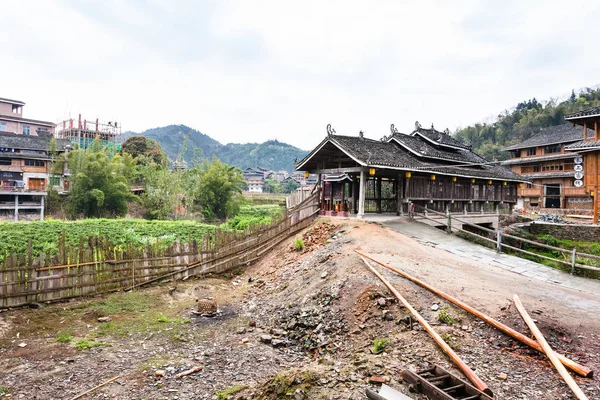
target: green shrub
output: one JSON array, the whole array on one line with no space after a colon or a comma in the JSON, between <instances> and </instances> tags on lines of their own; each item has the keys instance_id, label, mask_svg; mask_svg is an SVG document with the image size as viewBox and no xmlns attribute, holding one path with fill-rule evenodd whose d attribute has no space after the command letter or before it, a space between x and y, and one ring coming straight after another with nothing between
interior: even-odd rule
<instances>
[{"instance_id":1,"label":"green shrub","mask_svg":"<svg viewBox=\"0 0 600 400\"><path fill-rule=\"evenodd\" d=\"M560 246L560 241L556 238L551 235L545 234L542 234L538 235L538 240L539 240L546 244L551 246L558 247Z\"/></svg>"},{"instance_id":2,"label":"green shrub","mask_svg":"<svg viewBox=\"0 0 600 400\"><path fill-rule=\"evenodd\" d=\"M294 245L296 251L301 251L303 250L305 245L303 240L300 238L295 238Z\"/></svg>"},{"instance_id":3,"label":"green shrub","mask_svg":"<svg viewBox=\"0 0 600 400\"><path fill-rule=\"evenodd\" d=\"M58 332L56 336L56 341L60 343L70 343L73 338L72 334L70 332L66 332L62 331L64 332Z\"/></svg>"},{"instance_id":4,"label":"green shrub","mask_svg":"<svg viewBox=\"0 0 600 400\"><path fill-rule=\"evenodd\" d=\"M373 343L373 345L372 352L376 354L381 352L386 348L389 343L389 340L385 338L376 338Z\"/></svg>"},{"instance_id":5,"label":"green shrub","mask_svg":"<svg viewBox=\"0 0 600 400\"><path fill-rule=\"evenodd\" d=\"M451 315L449 306L444 306L438 313L437 317L440 322L450 325L452 325L456 322L455 318Z\"/></svg>"}]
</instances>

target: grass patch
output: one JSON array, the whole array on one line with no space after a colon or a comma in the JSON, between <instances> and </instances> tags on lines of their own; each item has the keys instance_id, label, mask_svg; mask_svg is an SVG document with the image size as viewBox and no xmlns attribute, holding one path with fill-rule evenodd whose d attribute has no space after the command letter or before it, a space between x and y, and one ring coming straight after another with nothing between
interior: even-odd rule
<instances>
[{"instance_id":1,"label":"grass patch","mask_svg":"<svg viewBox=\"0 0 600 400\"><path fill-rule=\"evenodd\" d=\"M4 395L9 393L9 388L6 386L0 386L0 395Z\"/></svg>"},{"instance_id":2,"label":"grass patch","mask_svg":"<svg viewBox=\"0 0 600 400\"><path fill-rule=\"evenodd\" d=\"M61 331L63 332L58 332L56 336L56 341L60 343L68 343L72 341L73 340L73 336L71 332L67 331Z\"/></svg>"},{"instance_id":3,"label":"grass patch","mask_svg":"<svg viewBox=\"0 0 600 400\"><path fill-rule=\"evenodd\" d=\"M93 303L90 308L93 310L107 314L115 314L123 312L144 312L149 310L152 305L157 305L158 301L155 297L146 291L133 291L126 293L117 293L106 296L103 300Z\"/></svg>"},{"instance_id":4,"label":"grass patch","mask_svg":"<svg viewBox=\"0 0 600 400\"><path fill-rule=\"evenodd\" d=\"M238 385L236 385L229 388L219 392L215 392L216 395L218 400L226 400L230 398L230 396L232 396L243 391L244 390L248 388L248 386Z\"/></svg>"},{"instance_id":5,"label":"grass patch","mask_svg":"<svg viewBox=\"0 0 600 400\"><path fill-rule=\"evenodd\" d=\"M439 321L448 325L452 325L456 323L456 319L451 314L449 306L445 305L447 306L442 307L438 313L437 318Z\"/></svg>"},{"instance_id":6,"label":"grass patch","mask_svg":"<svg viewBox=\"0 0 600 400\"><path fill-rule=\"evenodd\" d=\"M104 344L98 342L92 341L86 339L82 339L77 342L75 346L79 351L91 349L97 347L101 346Z\"/></svg>"},{"instance_id":7,"label":"grass patch","mask_svg":"<svg viewBox=\"0 0 600 400\"><path fill-rule=\"evenodd\" d=\"M304 241L300 238L295 238L294 243L294 247L296 251L301 251L303 250L305 245Z\"/></svg>"},{"instance_id":8,"label":"grass patch","mask_svg":"<svg viewBox=\"0 0 600 400\"><path fill-rule=\"evenodd\" d=\"M385 338L376 338L373 343L372 352L375 354L379 353L385 350L385 349L389 343L389 340Z\"/></svg>"}]
</instances>

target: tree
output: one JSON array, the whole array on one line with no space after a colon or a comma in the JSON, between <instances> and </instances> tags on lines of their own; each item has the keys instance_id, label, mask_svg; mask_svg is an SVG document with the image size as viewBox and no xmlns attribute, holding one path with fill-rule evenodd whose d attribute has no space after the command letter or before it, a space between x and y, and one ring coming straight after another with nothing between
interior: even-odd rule
<instances>
[{"instance_id":1,"label":"tree","mask_svg":"<svg viewBox=\"0 0 600 400\"><path fill-rule=\"evenodd\" d=\"M241 194L244 181L242 177L242 173L239 168L225 164L214 157L211 161L204 161L201 165L193 167L186 172L186 181L190 182L191 188L190 195L194 197L187 198L187 204L193 202L194 207L203 214L207 220L222 219L235 215L238 211L243 199Z\"/></svg>"},{"instance_id":2,"label":"tree","mask_svg":"<svg viewBox=\"0 0 600 400\"><path fill-rule=\"evenodd\" d=\"M268 193L279 193L281 189L280 184L279 182L273 179L269 178L265 180L263 186L263 192Z\"/></svg>"},{"instance_id":3,"label":"tree","mask_svg":"<svg viewBox=\"0 0 600 400\"><path fill-rule=\"evenodd\" d=\"M300 184L293 179L291 178L290 178L285 181L284 182L281 188L282 193L291 193L293 192L300 187Z\"/></svg>"},{"instance_id":4,"label":"tree","mask_svg":"<svg viewBox=\"0 0 600 400\"><path fill-rule=\"evenodd\" d=\"M157 141L140 136L132 136L123 143L121 150L121 154L128 153L140 164L146 164L150 162L153 162L160 165L168 165L168 158Z\"/></svg>"},{"instance_id":5,"label":"tree","mask_svg":"<svg viewBox=\"0 0 600 400\"><path fill-rule=\"evenodd\" d=\"M135 199L129 188L128 179L132 174L133 159L130 154L116 155L111 159L97 138L87 150L77 149L68 154L67 159L71 174L69 200L70 215L74 217L82 213L86 217L124 216L128 209L128 202Z\"/></svg>"},{"instance_id":6,"label":"tree","mask_svg":"<svg viewBox=\"0 0 600 400\"><path fill-rule=\"evenodd\" d=\"M147 165L136 165L136 170L137 180L144 186L144 191L140 198L145 211L145 217L149 219L167 219L175 215L185 196L185 189L182 184L182 180L183 171L171 171L167 168L154 162Z\"/></svg>"}]
</instances>

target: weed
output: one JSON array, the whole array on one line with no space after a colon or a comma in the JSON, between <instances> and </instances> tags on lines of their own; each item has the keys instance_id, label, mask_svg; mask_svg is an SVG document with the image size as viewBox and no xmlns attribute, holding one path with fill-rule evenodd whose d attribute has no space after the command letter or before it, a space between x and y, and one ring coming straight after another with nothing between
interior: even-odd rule
<instances>
[{"instance_id":1,"label":"weed","mask_svg":"<svg viewBox=\"0 0 600 400\"><path fill-rule=\"evenodd\" d=\"M167 316L163 315L161 315L157 318L157 322L162 323L173 323L180 324L192 322L187 318L171 318Z\"/></svg>"},{"instance_id":2,"label":"weed","mask_svg":"<svg viewBox=\"0 0 600 400\"><path fill-rule=\"evenodd\" d=\"M305 245L304 241L300 238L295 238L294 245L295 250L297 251L301 251L303 250Z\"/></svg>"},{"instance_id":3,"label":"weed","mask_svg":"<svg viewBox=\"0 0 600 400\"><path fill-rule=\"evenodd\" d=\"M382 352L387 346L389 344L389 340L385 338L376 338L373 343L372 353L376 354Z\"/></svg>"},{"instance_id":4,"label":"weed","mask_svg":"<svg viewBox=\"0 0 600 400\"><path fill-rule=\"evenodd\" d=\"M60 343L68 343L72 341L73 339L71 332L65 331L61 331L63 332L58 332L56 336L56 341Z\"/></svg>"},{"instance_id":5,"label":"weed","mask_svg":"<svg viewBox=\"0 0 600 400\"><path fill-rule=\"evenodd\" d=\"M9 393L9 388L6 386L0 386L0 395L4 395Z\"/></svg>"},{"instance_id":6,"label":"weed","mask_svg":"<svg viewBox=\"0 0 600 400\"><path fill-rule=\"evenodd\" d=\"M98 342L91 341L85 340L87 339L82 339L77 342L75 346L79 351L83 350L90 349L101 346L102 344Z\"/></svg>"},{"instance_id":7,"label":"weed","mask_svg":"<svg viewBox=\"0 0 600 400\"><path fill-rule=\"evenodd\" d=\"M215 392L216 395L218 400L225 400L229 399L229 397L243 391L244 390L248 388L247 386L236 385L229 388L219 392Z\"/></svg>"},{"instance_id":8,"label":"weed","mask_svg":"<svg viewBox=\"0 0 600 400\"><path fill-rule=\"evenodd\" d=\"M455 341L453 336L452 335L448 333L445 333L441 335L442 339L453 349L456 350L460 349L460 344Z\"/></svg>"},{"instance_id":9,"label":"weed","mask_svg":"<svg viewBox=\"0 0 600 400\"><path fill-rule=\"evenodd\" d=\"M449 306L445 305L447 306L442 307L438 313L437 317L440 322L450 325L452 325L456 322L455 318L451 315Z\"/></svg>"}]
</instances>

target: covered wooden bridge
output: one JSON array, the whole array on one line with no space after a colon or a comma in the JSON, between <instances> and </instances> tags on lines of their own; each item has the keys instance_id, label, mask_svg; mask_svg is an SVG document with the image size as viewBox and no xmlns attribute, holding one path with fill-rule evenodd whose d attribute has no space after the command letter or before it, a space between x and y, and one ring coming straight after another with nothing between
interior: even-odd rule
<instances>
[{"instance_id":1,"label":"covered wooden bridge","mask_svg":"<svg viewBox=\"0 0 600 400\"><path fill-rule=\"evenodd\" d=\"M328 125L326 138L302 160L296 164L295 169L318 175L321 188L321 212L330 215L341 215L356 214L360 218L366 213L393 213L403 215L416 207L420 212L429 210L468 213L504 212L512 210L517 198L517 185L525 181L520 176L495 163L491 163L472 152L471 148L453 139L448 131L442 132L433 129L424 129L417 121L414 131L409 134L399 133L392 124L390 135L378 140L365 138L362 132L357 136L340 136Z\"/></svg>"}]
</instances>

